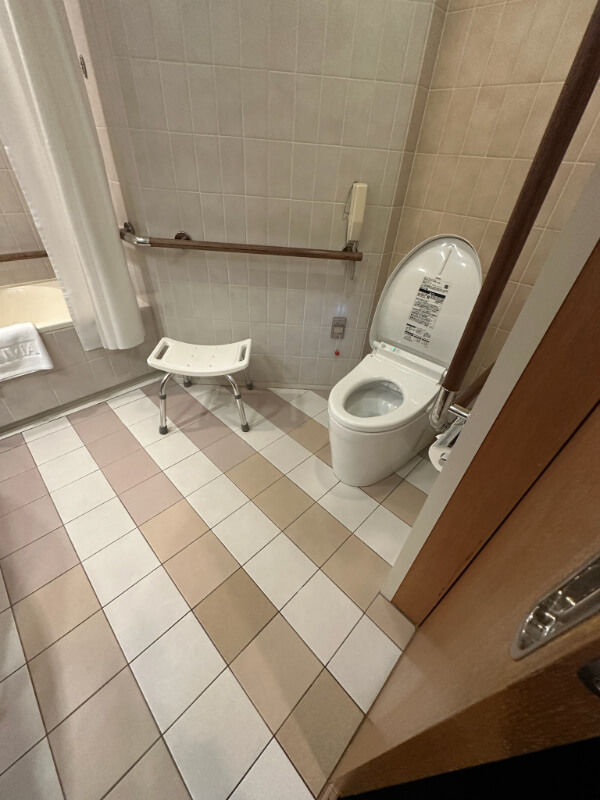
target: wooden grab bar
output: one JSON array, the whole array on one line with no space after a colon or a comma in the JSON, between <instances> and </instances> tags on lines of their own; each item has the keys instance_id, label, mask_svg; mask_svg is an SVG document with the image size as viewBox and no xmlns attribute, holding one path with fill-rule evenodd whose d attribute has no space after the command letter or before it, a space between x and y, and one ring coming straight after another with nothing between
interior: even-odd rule
<instances>
[{"instance_id":1,"label":"wooden grab bar","mask_svg":"<svg viewBox=\"0 0 600 800\"><path fill-rule=\"evenodd\" d=\"M37 251L31 251L7 253L0 253L0 262L8 262L22 260L34 259L47 257L47 252L44 250L39 250Z\"/></svg>"},{"instance_id":2,"label":"wooden grab bar","mask_svg":"<svg viewBox=\"0 0 600 800\"><path fill-rule=\"evenodd\" d=\"M487 275L433 406L430 418L433 427L439 430L446 425L447 411L459 389L532 228L581 118L600 76L600 2L597 2L570 69L493 259Z\"/></svg>"},{"instance_id":3,"label":"wooden grab bar","mask_svg":"<svg viewBox=\"0 0 600 800\"><path fill-rule=\"evenodd\" d=\"M120 229L121 238L128 243L139 246L173 249L230 252L251 254L274 255L334 260L341 260L354 262L363 260L363 253L350 250L331 250L268 245L261 245L194 240L181 233L174 238L146 237L136 235L130 223L126 223L124 227Z\"/></svg>"}]
</instances>

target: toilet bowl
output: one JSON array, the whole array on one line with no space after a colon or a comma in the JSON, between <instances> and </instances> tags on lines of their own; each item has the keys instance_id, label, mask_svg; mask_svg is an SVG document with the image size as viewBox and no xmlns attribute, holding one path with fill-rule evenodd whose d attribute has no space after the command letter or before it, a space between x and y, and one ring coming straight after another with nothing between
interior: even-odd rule
<instances>
[{"instance_id":1,"label":"toilet bowl","mask_svg":"<svg viewBox=\"0 0 600 800\"><path fill-rule=\"evenodd\" d=\"M481 286L481 268L477 254L468 241L458 236L440 235L427 240L412 250L396 267L383 289L370 330L371 353L333 387L329 397L329 427L333 470L340 481L353 486L366 486L377 482L399 469L435 437L427 416L442 376L450 362Z\"/></svg>"}]
</instances>

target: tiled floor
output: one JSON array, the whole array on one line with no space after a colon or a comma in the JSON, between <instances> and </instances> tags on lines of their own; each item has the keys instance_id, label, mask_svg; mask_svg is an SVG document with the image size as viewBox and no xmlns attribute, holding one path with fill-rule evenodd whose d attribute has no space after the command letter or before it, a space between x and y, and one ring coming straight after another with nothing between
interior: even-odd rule
<instances>
[{"instance_id":1,"label":"tiled floor","mask_svg":"<svg viewBox=\"0 0 600 800\"><path fill-rule=\"evenodd\" d=\"M378 592L436 478L433 468L418 457L398 473L365 490L339 485L330 466L325 394L301 390L245 391L251 430L242 434L230 391L214 386L172 387L169 398L169 434L159 436L156 383L0 440L0 717L0 796L5 800L123 800L136 797L170 800L189 798L260 800L267 797L306 800L318 794L410 637L412 628Z\"/></svg>"}]
</instances>

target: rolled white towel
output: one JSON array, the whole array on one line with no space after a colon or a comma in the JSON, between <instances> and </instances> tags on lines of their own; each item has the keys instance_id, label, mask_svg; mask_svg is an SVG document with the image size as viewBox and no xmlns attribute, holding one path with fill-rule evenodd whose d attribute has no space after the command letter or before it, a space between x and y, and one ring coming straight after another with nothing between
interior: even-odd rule
<instances>
[{"instance_id":1,"label":"rolled white towel","mask_svg":"<svg viewBox=\"0 0 600 800\"><path fill-rule=\"evenodd\" d=\"M48 370L53 368L53 364L41 337L34 324L28 322L0 328L0 381L6 380L41 370Z\"/></svg>"}]
</instances>

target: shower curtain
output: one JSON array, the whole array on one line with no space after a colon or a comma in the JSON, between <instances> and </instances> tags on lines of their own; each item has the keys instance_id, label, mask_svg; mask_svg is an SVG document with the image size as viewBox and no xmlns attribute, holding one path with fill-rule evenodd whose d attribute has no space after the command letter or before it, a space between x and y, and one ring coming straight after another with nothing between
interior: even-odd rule
<instances>
[{"instance_id":1,"label":"shower curtain","mask_svg":"<svg viewBox=\"0 0 600 800\"><path fill-rule=\"evenodd\" d=\"M126 349L140 344L144 338L143 324L121 243L98 139L75 48L62 0L41 0L31 3L20 0L0 0L0 137L17 176L66 299L76 329L84 349Z\"/></svg>"}]
</instances>

